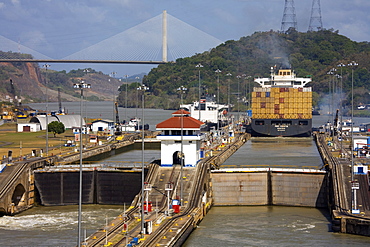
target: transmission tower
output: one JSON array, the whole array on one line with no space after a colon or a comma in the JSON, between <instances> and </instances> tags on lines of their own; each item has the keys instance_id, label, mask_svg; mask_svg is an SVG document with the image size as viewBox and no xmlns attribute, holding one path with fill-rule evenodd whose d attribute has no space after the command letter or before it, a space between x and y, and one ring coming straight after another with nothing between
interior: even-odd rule
<instances>
[{"instance_id":1,"label":"transmission tower","mask_svg":"<svg viewBox=\"0 0 370 247\"><path fill-rule=\"evenodd\" d=\"M297 21L296 17L294 4L294 0L285 0L285 4L283 17L282 21L281 30L283 32L287 31L290 28L295 28L293 29L297 30Z\"/></svg>"},{"instance_id":2,"label":"transmission tower","mask_svg":"<svg viewBox=\"0 0 370 247\"><path fill-rule=\"evenodd\" d=\"M312 3L311 17L310 20L308 31L318 31L323 29L322 19L321 14L320 0L313 0Z\"/></svg>"}]
</instances>

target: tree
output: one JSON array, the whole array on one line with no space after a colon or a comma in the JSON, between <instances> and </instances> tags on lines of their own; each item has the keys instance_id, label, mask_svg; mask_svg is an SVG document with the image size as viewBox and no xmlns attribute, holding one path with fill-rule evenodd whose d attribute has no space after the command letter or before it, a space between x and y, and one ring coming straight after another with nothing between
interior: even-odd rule
<instances>
[{"instance_id":1,"label":"tree","mask_svg":"<svg viewBox=\"0 0 370 247\"><path fill-rule=\"evenodd\" d=\"M48 130L49 132L53 132L54 136L55 138L56 136L56 134L60 134L65 132L65 127L63 123L61 122L56 121L52 121L52 122L48 124Z\"/></svg>"}]
</instances>

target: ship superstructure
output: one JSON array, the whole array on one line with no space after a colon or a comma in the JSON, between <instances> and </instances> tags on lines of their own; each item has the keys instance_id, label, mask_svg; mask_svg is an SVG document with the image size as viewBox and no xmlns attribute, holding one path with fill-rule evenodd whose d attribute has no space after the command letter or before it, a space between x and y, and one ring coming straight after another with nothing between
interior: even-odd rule
<instances>
[{"instance_id":1,"label":"ship superstructure","mask_svg":"<svg viewBox=\"0 0 370 247\"><path fill-rule=\"evenodd\" d=\"M311 82L311 78L298 78L292 69L278 69L277 74L272 66L270 78L258 78L254 80L261 87L254 87L252 94L252 120L251 127L253 136L310 136L312 127L312 94L311 87L306 87L307 83Z\"/></svg>"},{"instance_id":2,"label":"ship superstructure","mask_svg":"<svg viewBox=\"0 0 370 247\"><path fill-rule=\"evenodd\" d=\"M190 116L203 122L209 127L207 128L213 127L217 127L217 123L219 123L218 127L219 126L223 126L227 121L226 115L228 110L228 105L220 104L216 103L213 96L208 95L202 95L200 101L196 101L191 104L184 104L180 105L180 108L185 109L190 112Z\"/></svg>"}]
</instances>

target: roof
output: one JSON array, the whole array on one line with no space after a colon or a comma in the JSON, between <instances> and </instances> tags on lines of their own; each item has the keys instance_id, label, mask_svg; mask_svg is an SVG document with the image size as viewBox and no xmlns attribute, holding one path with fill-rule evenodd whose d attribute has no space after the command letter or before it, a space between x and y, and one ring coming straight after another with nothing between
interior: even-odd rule
<instances>
[{"instance_id":1,"label":"roof","mask_svg":"<svg viewBox=\"0 0 370 247\"><path fill-rule=\"evenodd\" d=\"M174 116L189 115L191 114L191 113L183 109L180 109L175 112L171 114Z\"/></svg>"},{"instance_id":2,"label":"roof","mask_svg":"<svg viewBox=\"0 0 370 247\"><path fill-rule=\"evenodd\" d=\"M80 115L56 115L56 116L59 120L61 122L64 124L65 128L69 129L76 126L80 126L81 122L80 124L81 119ZM83 118L82 120L82 124L84 127L85 123L85 122Z\"/></svg>"},{"instance_id":3,"label":"roof","mask_svg":"<svg viewBox=\"0 0 370 247\"><path fill-rule=\"evenodd\" d=\"M98 119L100 120L96 120L91 123L95 123L100 122L109 123L114 123L114 121L113 120L103 119Z\"/></svg>"},{"instance_id":4,"label":"roof","mask_svg":"<svg viewBox=\"0 0 370 247\"><path fill-rule=\"evenodd\" d=\"M53 116L48 116L47 119L48 124L54 121L62 122L64 125L66 129L70 129L75 126L80 126L80 122L81 118L80 115L57 115ZM46 129L46 116L44 115L42 116L36 116L32 118L31 117L30 123L40 123L41 127L42 130ZM82 121L82 125L85 125L85 122L83 118Z\"/></svg>"},{"instance_id":5,"label":"roof","mask_svg":"<svg viewBox=\"0 0 370 247\"><path fill-rule=\"evenodd\" d=\"M200 129L201 127L204 123L203 122L189 116L185 115L184 114L183 119L180 114L180 116L174 116L156 125L156 129L180 129L181 127L187 129ZM183 120L181 125L181 118Z\"/></svg>"}]
</instances>

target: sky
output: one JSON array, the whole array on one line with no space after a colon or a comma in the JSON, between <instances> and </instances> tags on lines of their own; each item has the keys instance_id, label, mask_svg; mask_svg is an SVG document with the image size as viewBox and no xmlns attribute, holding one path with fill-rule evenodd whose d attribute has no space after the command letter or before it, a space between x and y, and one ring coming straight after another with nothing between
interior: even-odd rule
<instances>
[{"instance_id":1,"label":"sky","mask_svg":"<svg viewBox=\"0 0 370 247\"><path fill-rule=\"evenodd\" d=\"M237 40L244 36L248 36L258 31L280 30L284 11L284 0L162 0L0 0L0 50L8 51L4 40L10 40L52 58L62 58L86 48L134 27L160 14L165 10L171 15L192 26L222 41ZM323 26L326 29L333 29L355 41L370 41L370 0L320 0ZM307 32L311 14L312 0L295 0L294 4L298 27L298 31ZM148 72L152 66L132 65L88 65L90 67L97 67L106 74L110 71L117 71L116 78L127 74L131 75L135 73ZM81 67L85 69L86 65L54 64L54 69L69 69Z\"/></svg>"}]
</instances>

